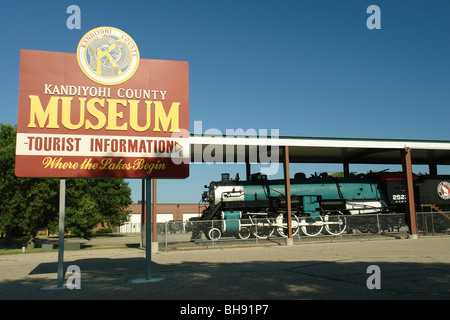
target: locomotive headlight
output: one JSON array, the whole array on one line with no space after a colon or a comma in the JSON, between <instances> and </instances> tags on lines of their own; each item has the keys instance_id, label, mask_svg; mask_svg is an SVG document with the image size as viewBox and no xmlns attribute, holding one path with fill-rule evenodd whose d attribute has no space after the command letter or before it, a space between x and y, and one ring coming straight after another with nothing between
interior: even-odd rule
<instances>
[{"instance_id":1,"label":"locomotive headlight","mask_svg":"<svg viewBox=\"0 0 450 320\"><path fill-rule=\"evenodd\" d=\"M214 204L215 196L215 187L213 183L212 182L209 186L205 185L205 188L208 188L208 190L203 192L202 195L202 201L205 202L209 202L210 204Z\"/></svg>"},{"instance_id":2,"label":"locomotive headlight","mask_svg":"<svg viewBox=\"0 0 450 320\"><path fill-rule=\"evenodd\" d=\"M214 203L215 197L215 188L213 184L211 184L209 188L209 201L210 203Z\"/></svg>"}]
</instances>

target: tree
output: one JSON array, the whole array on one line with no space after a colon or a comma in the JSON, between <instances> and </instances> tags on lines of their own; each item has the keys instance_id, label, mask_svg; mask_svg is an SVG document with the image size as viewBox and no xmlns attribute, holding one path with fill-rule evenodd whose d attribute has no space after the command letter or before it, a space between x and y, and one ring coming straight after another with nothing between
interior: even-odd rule
<instances>
[{"instance_id":1,"label":"tree","mask_svg":"<svg viewBox=\"0 0 450 320\"><path fill-rule=\"evenodd\" d=\"M33 248L38 230L44 228L49 225L50 221L56 221L58 214L59 194L58 190L59 183L58 179L37 179L28 178L26 179L19 179L19 189L17 193L22 200L19 207L20 211L17 214L16 224L23 234L28 237L27 248Z\"/></svg>"},{"instance_id":2,"label":"tree","mask_svg":"<svg viewBox=\"0 0 450 320\"><path fill-rule=\"evenodd\" d=\"M93 198L89 194L87 191L88 187L88 183L87 179L67 179L66 198L66 210L65 208L66 218L65 224L67 230L71 231L72 234L86 239L90 239L93 233L93 229L101 222L102 218L99 211L99 207Z\"/></svg>"},{"instance_id":3,"label":"tree","mask_svg":"<svg viewBox=\"0 0 450 320\"><path fill-rule=\"evenodd\" d=\"M33 248L37 230L48 227L51 232L56 232L58 228L59 206L59 178L19 178L15 176L15 162L16 130L15 126L0 123L0 232L6 232L6 245L10 245L13 232L28 236L28 246ZM127 208L131 202L131 190L126 182L122 179L67 179L66 196L66 230L81 237L88 238L92 236L93 229L100 224L112 226L120 225L127 220Z\"/></svg>"},{"instance_id":4,"label":"tree","mask_svg":"<svg viewBox=\"0 0 450 320\"><path fill-rule=\"evenodd\" d=\"M14 224L14 214L17 210L17 207L21 200L16 198L16 194L14 170L16 134L16 130L13 126L5 124L0 124L0 195L1 193L0 202L0 230L6 233L6 241L7 245L11 245L12 232Z\"/></svg>"},{"instance_id":5,"label":"tree","mask_svg":"<svg viewBox=\"0 0 450 320\"><path fill-rule=\"evenodd\" d=\"M25 235L29 238L27 246L31 248L34 247L34 240L37 233L38 229L45 227L55 216L57 212L57 192L55 191L56 179L43 179L17 178L14 173L15 163L16 128L11 125L5 124L0 124L0 195L0 229L6 231L6 244L11 244L11 239L14 232Z\"/></svg>"},{"instance_id":6,"label":"tree","mask_svg":"<svg viewBox=\"0 0 450 320\"><path fill-rule=\"evenodd\" d=\"M337 172L330 174L331 177L340 178L344 177L344 172L340 171L341 172Z\"/></svg>"},{"instance_id":7,"label":"tree","mask_svg":"<svg viewBox=\"0 0 450 320\"><path fill-rule=\"evenodd\" d=\"M110 226L117 226L122 224L127 221L129 212L127 209L132 202L131 197L131 190L129 187L128 183L121 179L113 178L115 179L89 179L87 191L96 202L99 207L99 211L104 223Z\"/></svg>"},{"instance_id":8,"label":"tree","mask_svg":"<svg viewBox=\"0 0 450 320\"><path fill-rule=\"evenodd\" d=\"M99 225L117 226L123 224L128 218L128 207L131 203L131 190L126 182L122 179L95 179L77 178L77 179L67 179L66 200L66 226L69 231L78 236L88 239L93 235L93 228Z\"/></svg>"}]
</instances>

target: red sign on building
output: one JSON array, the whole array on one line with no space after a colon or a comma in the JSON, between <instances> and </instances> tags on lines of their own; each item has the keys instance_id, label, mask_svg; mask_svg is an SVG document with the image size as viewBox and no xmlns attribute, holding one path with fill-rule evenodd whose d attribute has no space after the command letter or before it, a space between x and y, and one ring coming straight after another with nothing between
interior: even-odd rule
<instances>
[{"instance_id":1,"label":"red sign on building","mask_svg":"<svg viewBox=\"0 0 450 320\"><path fill-rule=\"evenodd\" d=\"M109 27L101 27L88 32L81 40L76 54L25 50L21 50L16 156L16 175L20 177L110 177L133 178L185 178L189 176L189 89L188 62L140 59L138 47L132 38L120 30Z\"/></svg>"}]
</instances>

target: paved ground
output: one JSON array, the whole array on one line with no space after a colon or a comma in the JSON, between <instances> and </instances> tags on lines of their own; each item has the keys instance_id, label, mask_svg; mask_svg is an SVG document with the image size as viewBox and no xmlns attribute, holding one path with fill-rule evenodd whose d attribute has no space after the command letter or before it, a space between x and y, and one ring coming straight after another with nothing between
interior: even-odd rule
<instances>
[{"instance_id":1,"label":"paved ground","mask_svg":"<svg viewBox=\"0 0 450 320\"><path fill-rule=\"evenodd\" d=\"M163 277L163 281L147 283L131 283L132 280L145 277L145 251L135 248L65 251L65 270L70 265L78 265L81 271L81 289L47 291L40 288L56 284L57 252L27 253L0 256L0 299L154 299L195 300L199 299L228 300L359 299L450 299L450 236L420 238L416 240L400 239L301 244L290 246L281 246L215 249L163 252L153 253L152 276L156 278ZM370 265L379 266L381 289L367 289L367 279L374 275L366 273Z\"/></svg>"}]
</instances>

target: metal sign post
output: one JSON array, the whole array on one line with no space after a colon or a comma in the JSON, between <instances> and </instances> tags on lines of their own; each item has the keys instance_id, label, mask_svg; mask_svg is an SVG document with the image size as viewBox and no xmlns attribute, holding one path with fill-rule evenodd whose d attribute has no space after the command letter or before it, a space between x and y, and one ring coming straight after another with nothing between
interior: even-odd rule
<instances>
[{"instance_id":1,"label":"metal sign post","mask_svg":"<svg viewBox=\"0 0 450 320\"><path fill-rule=\"evenodd\" d=\"M64 285L64 242L65 220L65 201L66 185L66 181L63 177L60 181L60 192L59 215L59 222L58 245L58 254L57 277L57 286L52 286L46 287L40 288L44 290L49 290L64 289L68 287Z\"/></svg>"},{"instance_id":2,"label":"metal sign post","mask_svg":"<svg viewBox=\"0 0 450 320\"><path fill-rule=\"evenodd\" d=\"M146 237L145 241L146 241L145 249L146 253L146 280L150 280L151 278L151 240L152 240L151 236L152 232L151 223L152 219L151 218L151 201L152 197L151 190L151 179L146 179L146 211L145 224L146 234L145 232Z\"/></svg>"},{"instance_id":3,"label":"metal sign post","mask_svg":"<svg viewBox=\"0 0 450 320\"><path fill-rule=\"evenodd\" d=\"M145 179L145 186L146 184L145 191L146 195L145 218L145 247L146 259L145 263L146 267L146 273L145 278L141 278L133 280L131 280L131 284L132 283L155 282L163 280L165 278L153 278L151 270L151 258L152 236L152 214L151 216L152 210L151 211L152 205L151 206L152 195L152 183L151 179Z\"/></svg>"},{"instance_id":4,"label":"metal sign post","mask_svg":"<svg viewBox=\"0 0 450 320\"><path fill-rule=\"evenodd\" d=\"M63 288L64 274L63 266L64 258L64 246L65 212L65 203L66 179L60 179L60 207L59 222L58 245L58 276L57 285L59 288Z\"/></svg>"}]
</instances>

